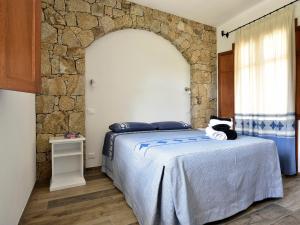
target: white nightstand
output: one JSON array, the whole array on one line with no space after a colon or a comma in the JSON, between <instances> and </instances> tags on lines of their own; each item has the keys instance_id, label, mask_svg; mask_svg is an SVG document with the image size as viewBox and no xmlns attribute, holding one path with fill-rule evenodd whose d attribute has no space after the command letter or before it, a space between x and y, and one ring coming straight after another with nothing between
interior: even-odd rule
<instances>
[{"instance_id":1,"label":"white nightstand","mask_svg":"<svg viewBox=\"0 0 300 225\"><path fill-rule=\"evenodd\" d=\"M83 143L85 139L82 135L78 138L70 139L66 139L63 137L58 137L50 138L49 142L52 144L52 176L50 186L50 191L53 191L72 187L84 185L86 184L83 173Z\"/></svg>"}]
</instances>

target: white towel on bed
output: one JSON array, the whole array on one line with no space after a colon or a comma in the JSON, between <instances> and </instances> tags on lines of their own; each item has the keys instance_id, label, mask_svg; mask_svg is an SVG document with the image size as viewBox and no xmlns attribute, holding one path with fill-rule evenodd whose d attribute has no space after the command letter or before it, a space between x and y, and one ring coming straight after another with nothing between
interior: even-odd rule
<instances>
[{"instance_id":1,"label":"white towel on bed","mask_svg":"<svg viewBox=\"0 0 300 225\"><path fill-rule=\"evenodd\" d=\"M225 124L230 126L232 129L233 123L232 121L228 121L215 119L210 119L209 126L209 127L213 127L213 126L221 124Z\"/></svg>"},{"instance_id":2,"label":"white towel on bed","mask_svg":"<svg viewBox=\"0 0 300 225\"><path fill-rule=\"evenodd\" d=\"M206 131L206 135L212 139L219 140L227 140L227 137L225 133L223 132L214 130L212 127L207 127L205 131Z\"/></svg>"}]
</instances>

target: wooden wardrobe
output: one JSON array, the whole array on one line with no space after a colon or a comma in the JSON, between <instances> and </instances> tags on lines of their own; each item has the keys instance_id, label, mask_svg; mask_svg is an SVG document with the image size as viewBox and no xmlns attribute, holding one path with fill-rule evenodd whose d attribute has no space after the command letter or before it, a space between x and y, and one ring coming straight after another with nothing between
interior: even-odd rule
<instances>
[{"instance_id":1,"label":"wooden wardrobe","mask_svg":"<svg viewBox=\"0 0 300 225\"><path fill-rule=\"evenodd\" d=\"M225 52L221 53L218 54L218 110L219 116L224 117L228 117L233 118L234 116L234 46L233 44L233 49L230 51Z\"/></svg>"},{"instance_id":2,"label":"wooden wardrobe","mask_svg":"<svg viewBox=\"0 0 300 225\"><path fill-rule=\"evenodd\" d=\"M41 7L40 0L0 0L0 89L5 89L19 91L36 93L40 91L40 26L41 20L40 22Z\"/></svg>"}]
</instances>

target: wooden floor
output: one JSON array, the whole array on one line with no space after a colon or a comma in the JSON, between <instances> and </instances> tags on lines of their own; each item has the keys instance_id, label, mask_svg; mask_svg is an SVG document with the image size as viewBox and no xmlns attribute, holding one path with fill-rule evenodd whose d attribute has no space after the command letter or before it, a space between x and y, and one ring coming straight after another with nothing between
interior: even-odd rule
<instances>
[{"instance_id":1,"label":"wooden floor","mask_svg":"<svg viewBox=\"0 0 300 225\"><path fill-rule=\"evenodd\" d=\"M86 174L87 185L85 186L53 192L49 192L49 188L48 184L38 185L34 188L33 192L19 224L22 225L138 225L137 221L132 211L127 205L122 194L112 184L111 180L97 170L88 170ZM256 203L245 211L225 220L210 224L243 225L257 224L262 225L300 225L300 176L294 177L284 178L284 182L285 198L278 200L269 200Z\"/></svg>"}]
</instances>

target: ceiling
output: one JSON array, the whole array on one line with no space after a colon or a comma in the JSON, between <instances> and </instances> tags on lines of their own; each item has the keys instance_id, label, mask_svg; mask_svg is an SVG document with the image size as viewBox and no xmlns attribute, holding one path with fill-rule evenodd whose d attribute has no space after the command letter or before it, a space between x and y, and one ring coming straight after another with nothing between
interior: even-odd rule
<instances>
[{"instance_id":1,"label":"ceiling","mask_svg":"<svg viewBox=\"0 0 300 225\"><path fill-rule=\"evenodd\" d=\"M200 22L209 25L216 27L222 24L226 21L241 13L243 11L262 1L260 0L200 0L130 0L130 1L146 6L166 12L174 14L182 17Z\"/></svg>"}]
</instances>

